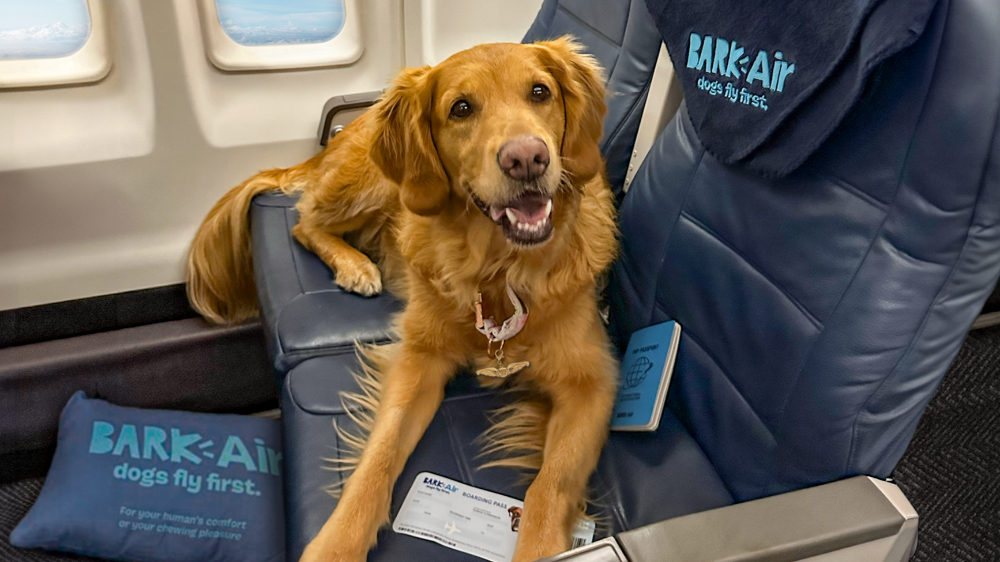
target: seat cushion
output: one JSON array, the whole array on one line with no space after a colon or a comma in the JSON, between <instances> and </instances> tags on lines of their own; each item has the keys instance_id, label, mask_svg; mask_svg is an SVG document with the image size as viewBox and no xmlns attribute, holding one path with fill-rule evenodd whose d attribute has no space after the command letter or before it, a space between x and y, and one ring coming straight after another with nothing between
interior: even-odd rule
<instances>
[{"instance_id":1,"label":"seat cushion","mask_svg":"<svg viewBox=\"0 0 1000 562\"><path fill-rule=\"evenodd\" d=\"M739 502L860 474L887 478L906 448L921 416L1000 274L1000 44L1000 3L975 0L941 1L920 40L873 71L866 92L831 137L796 172L781 178L764 177L720 162L700 142L684 106L660 136L637 173L620 211L621 252L608 293L616 339L623 345L634 330L672 318L684 327L667 403L704 450Z\"/></svg>"},{"instance_id":2,"label":"seat cushion","mask_svg":"<svg viewBox=\"0 0 1000 562\"><path fill-rule=\"evenodd\" d=\"M727 505L734 501L702 451L671 413L666 411L657 433L613 433L590 486L607 526L597 534L606 535L672 517ZM288 373L285 383L282 409L285 449L285 488L288 552L288 560L296 560L332 512L337 501L323 490L340 479L323 458L334 458L342 452L334 427L352 424L341 406L338 392L357 388L348 373L358 365L353 353L317 357L303 361ZM393 518L417 474L426 471L523 500L525 487L519 483L522 474L507 468L478 469L476 439L488 426L486 413L504 404L505 396L497 391L480 388L473 377L462 375L450 384L443 404L407 464L393 492L392 514ZM370 561L409 560L474 561L478 558L420 539L398 534L387 528L381 531Z\"/></svg>"},{"instance_id":3,"label":"seat cushion","mask_svg":"<svg viewBox=\"0 0 1000 562\"><path fill-rule=\"evenodd\" d=\"M353 341L383 341L388 339L388 327L392 314L400 309L400 301L387 293L368 298L343 291L334 282L333 271L314 254L305 249L291 234L291 229L298 221L298 214L294 207L297 199L280 193L269 193L255 197L251 209L254 271L261 311L261 318L270 353L276 370L282 375L305 358L353 349Z\"/></svg>"}]
</instances>

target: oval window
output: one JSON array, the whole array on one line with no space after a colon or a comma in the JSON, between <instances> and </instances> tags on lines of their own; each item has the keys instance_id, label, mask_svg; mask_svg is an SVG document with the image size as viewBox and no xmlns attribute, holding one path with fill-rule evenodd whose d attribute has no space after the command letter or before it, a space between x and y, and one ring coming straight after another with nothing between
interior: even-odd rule
<instances>
[{"instance_id":1,"label":"oval window","mask_svg":"<svg viewBox=\"0 0 1000 562\"><path fill-rule=\"evenodd\" d=\"M243 46L263 46L323 43L338 35L344 26L345 13L343 0L215 0L221 27L232 40Z\"/></svg>"},{"instance_id":2,"label":"oval window","mask_svg":"<svg viewBox=\"0 0 1000 562\"><path fill-rule=\"evenodd\" d=\"M0 60L48 59L66 57L80 50L87 41L91 32L91 20L86 0L31 0L22 2L9 1L0 3Z\"/></svg>"}]
</instances>

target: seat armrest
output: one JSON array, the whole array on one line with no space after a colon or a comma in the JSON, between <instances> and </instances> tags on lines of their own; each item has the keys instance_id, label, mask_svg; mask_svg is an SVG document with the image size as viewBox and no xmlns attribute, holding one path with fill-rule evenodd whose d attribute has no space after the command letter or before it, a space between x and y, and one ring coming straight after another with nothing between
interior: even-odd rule
<instances>
[{"instance_id":1,"label":"seat armrest","mask_svg":"<svg viewBox=\"0 0 1000 562\"><path fill-rule=\"evenodd\" d=\"M383 91L375 91L364 93L333 97L326 102L323 108L318 133L318 138L320 146L327 146L330 139L344 129L350 122L363 113L381 97Z\"/></svg>"},{"instance_id":2,"label":"seat armrest","mask_svg":"<svg viewBox=\"0 0 1000 562\"><path fill-rule=\"evenodd\" d=\"M862 560L867 561L903 562L909 559L916 545L918 515L896 485L872 478L860 476L832 483L663 521L620 534L614 538L618 550L604 547L586 551L577 549L549 559L553 561L594 562L786 562L804 560L834 562Z\"/></svg>"},{"instance_id":3,"label":"seat armrest","mask_svg":"<svg viewBox=\"0 0 1000 562\"><path fill-rule=\"evenodd\" d=\"M353 352L355 342L382 342L391 339L390 322L392 316L402 308L402 304L388 292L368 298L345 292L335 284L333 271L314 254L303 247L291 234L291 229L298 221L298 214L294 206L298 199L279 193L267 193L255 197L251 207L251 214L254 272L265 337L276 370L281 376L306 359L323 355Z\"/></svg>"}]
</instances>

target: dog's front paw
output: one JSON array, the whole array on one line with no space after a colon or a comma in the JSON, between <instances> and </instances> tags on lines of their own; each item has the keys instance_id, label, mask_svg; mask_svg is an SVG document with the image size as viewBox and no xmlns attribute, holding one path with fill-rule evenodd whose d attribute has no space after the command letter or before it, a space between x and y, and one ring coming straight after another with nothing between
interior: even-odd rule
<instances>
[{"instance_id":1,"label":"dog's front paw","mask_svg":"<svg viewBox=\"0 0 1000 562\"><path fill-rule=\"evenodd\" d=\"M382 285L381 274L375 264L369 261L366 263L355 264L350 267L342 267L338 268L335 281L337 285L348 291L368 297L379 294L382 290Z\"/></svg>"}]
</instances>

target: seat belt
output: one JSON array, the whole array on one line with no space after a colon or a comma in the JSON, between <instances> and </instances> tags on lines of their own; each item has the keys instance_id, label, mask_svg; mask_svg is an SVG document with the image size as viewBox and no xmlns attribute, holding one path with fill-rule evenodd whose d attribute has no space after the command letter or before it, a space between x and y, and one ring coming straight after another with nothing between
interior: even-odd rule
<instances>
[{"instance_id":1,"label":"seat belt","mask_svg":"<svg viewBox=\"0 0 1000 562\"><path fill-rule=\"evenodd\" d=\"M660 49L651 79L646 101L641 118L623 187L623 191L627 192L635 174L658 136L673 117L683 99L683 93L665 46L661 41Z\"/></svg>"}]
</instances>

